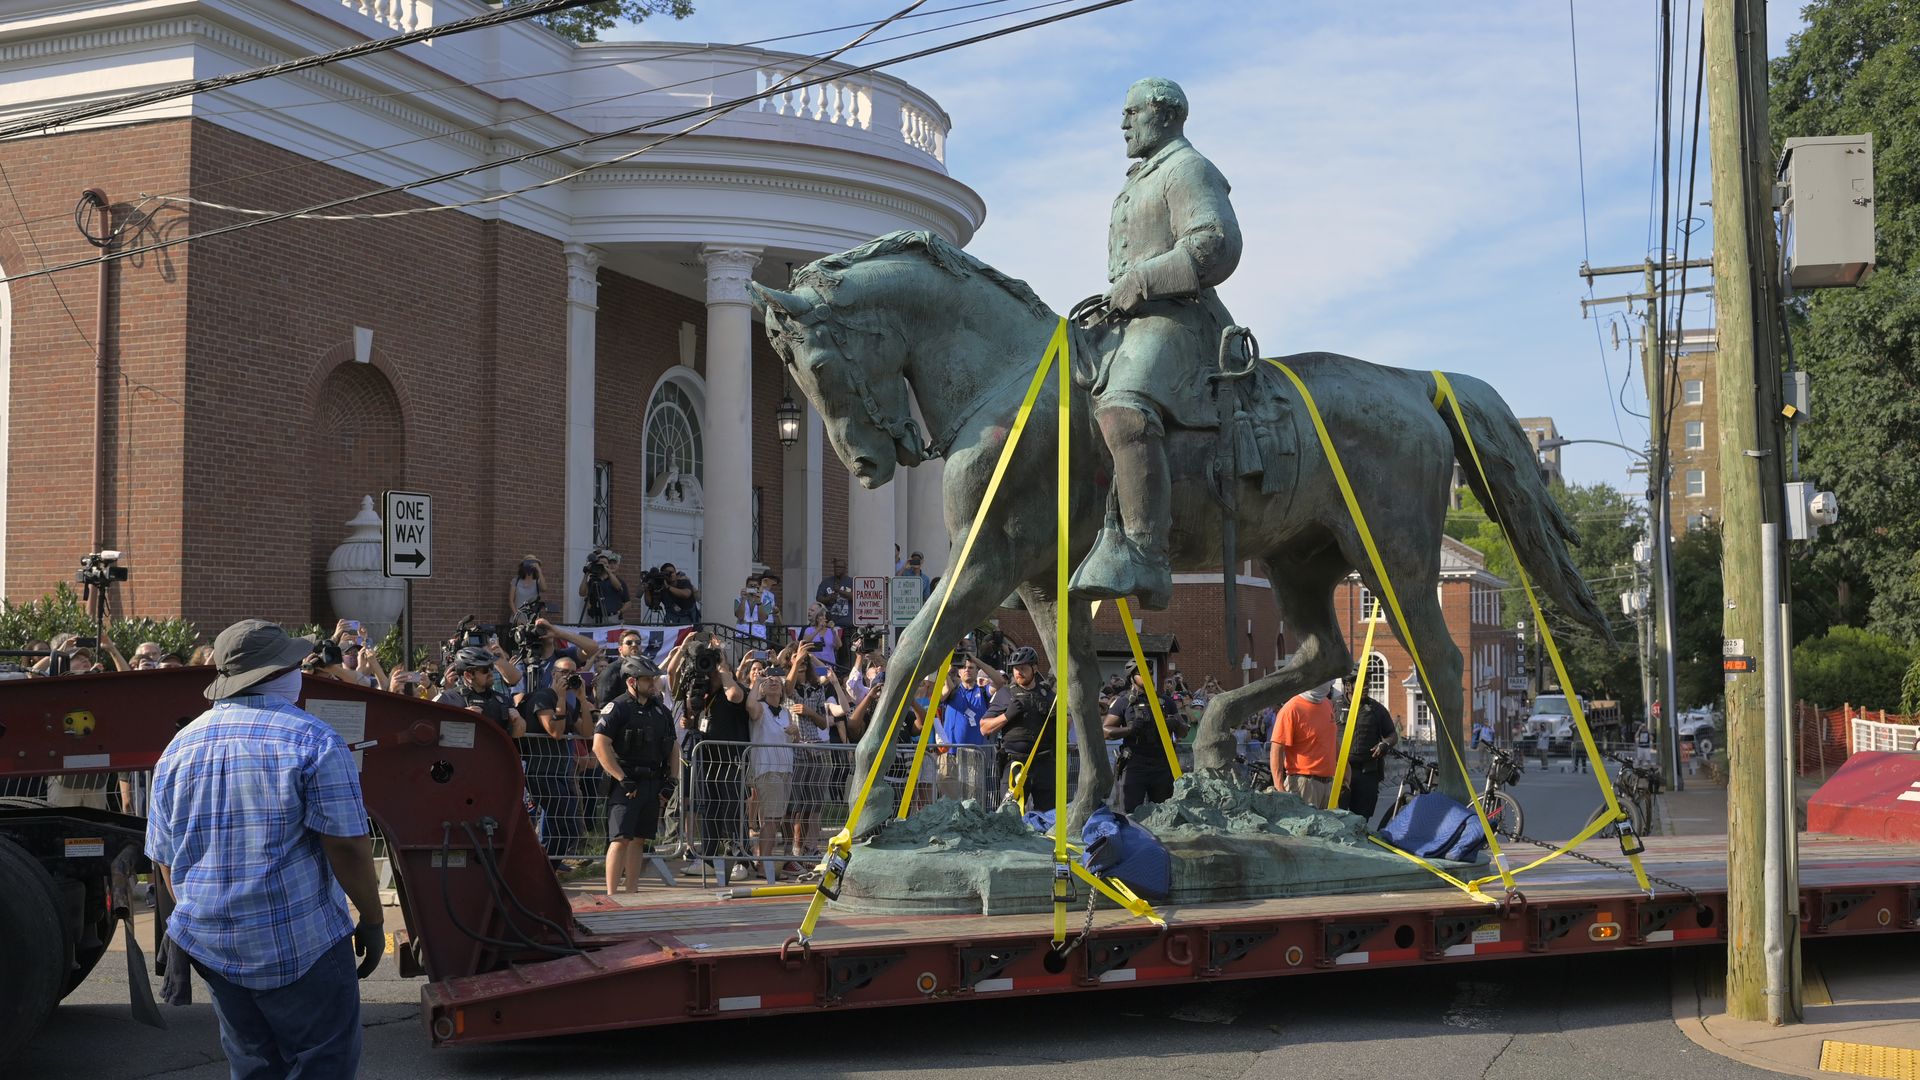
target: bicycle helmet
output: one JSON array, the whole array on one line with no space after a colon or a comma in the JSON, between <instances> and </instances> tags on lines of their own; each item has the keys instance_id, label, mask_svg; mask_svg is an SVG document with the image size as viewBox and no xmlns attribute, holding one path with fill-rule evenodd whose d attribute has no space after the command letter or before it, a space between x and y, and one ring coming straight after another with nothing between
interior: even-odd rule
<instances>
[{"instance_id":1,"label":"bicycle helmet","mask_svg":"<svg viewBox=\"0 0 1920 1080\"><path fill-rule=\"evenodd\" d=\"M476 646L469 646L461 649L456 653L451 666L453 671L457 673L478 669L489 669L493 667L495 659L487 650Z\"/></svg>"},{"instance_id":2,"label":"bicycle helmet","mask_svg":"<svg viewBox=\"0 0 1920 1080\"><path fill-rule=\"evenodd\" d=\"M657 678L662 674L661 669L650 659L644 656L632 656L621 661L620 669L621 679L640 678Z\"/></svg>"},{"instance_id":3,"label":"bicycle helmet","mask_svg":"<svg viewBox=\"0 0 1920 1080\"><path fill-rule=\"evenodd\" d=\"M1028 646L1020 646L1013 650L1007 662L1008 669L1022 665L1037 665L1038 655L1036 650Z\"/></svg>"}]
</instances>

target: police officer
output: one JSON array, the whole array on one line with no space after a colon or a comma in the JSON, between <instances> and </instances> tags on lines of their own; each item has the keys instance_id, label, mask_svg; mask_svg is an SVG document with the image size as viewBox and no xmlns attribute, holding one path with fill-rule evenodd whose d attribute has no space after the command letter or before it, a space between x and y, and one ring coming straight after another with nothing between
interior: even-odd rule
<instances>
[{"instance_id":1,"label":"police officer","mask_svg":"<svg viewBox=\"0 0 1920 1080\"><path fill-rule=\"evenodd\" d=\"M486 649L475 646L462 647L455 655L451 667L455 675L455 682L434 698L435 702L461 707L477 713L496 723L513 738L518 739L526 734L525 719L504 694L494 687L494 677L496 657Z\"/></svg>"},{"instance_id":2,"label":"police officer","mask_svg":"<svg viewBox=\"0 0 1920 1080\"><path fill-rule=\"evenodd\" d=\"M657 830L662 798L671 782L669 770L677 742L673 717L659 689L660 668L645 656L631 656L619 661L626 692L603 707L594 726L593 753L607 774L605 798L608 810L606 880L608 894L617 893L623 869L630 892L636 891L641 862Z\"/></svg>"},{"instance_id":3,"label":"police officer","mask_svg":"<svg viewBox=\"0 0 1920 1080\"><path fill-rule=\"evenodd\" d=\"M1026 806L1042 810L1053 807L1056 799L1054 737L1050 721L1055 696L1037 678L1037 652L1031 647L1015 648L1009 657L1010 680L998 690L980 723L981 733L999 738L1001 784L1011 787L1013 766L1025 767L1023 791Z\"/></svg>"},{"instance_id":4,"label":"police officer","mask_svg":"<svg viewBox=\"0 0 1920 1080\"><path fill-rule=\"evenodd\" d=\"M1172 797L1173 774L1148 697L1149 692L1136 664L1130 660L1125 671L1131 682L1128 690L1117 698L1103 718L1103 732L1107 739L1122 739L1120 774L1117 786L1122 812L1131 814L1144 801L1164 802ZM1175 709L1166 695L1160 695L1160 707L1171 737L1176 741L1185 735L1189 726L1187 717Z\"/></svg>"}]
</instances>

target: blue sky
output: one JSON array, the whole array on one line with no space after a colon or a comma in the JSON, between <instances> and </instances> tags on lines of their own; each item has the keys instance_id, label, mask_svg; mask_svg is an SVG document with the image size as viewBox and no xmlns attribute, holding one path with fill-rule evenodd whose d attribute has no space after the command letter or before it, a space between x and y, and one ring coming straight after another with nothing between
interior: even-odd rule
<instances>
[{"instance_id":1,"label":"blue sky","mask_svg":"<svg viewBox=\"0 0 1920 1080\"><path fill-rule=\"evenodd\" d=\"M984 197L989 216L969 250L1030 283L1059 310L1104 287L1107 212L1127 166L1117 126L1126 86L1149 73L1179 80L1192 102L1188 135L1231 181L1247 253L1222 295L1238 321L1254 327L1267 354L1323 349L1388 364L1477 374L1499 389L1518 415L1552 415L1564 436L1642 444L1648 435L1638 377L1628 377L1623 406L1615 392L1638 360L1625 323L1581 319L1579 263L1634 264L1656 248L1648 218L1655 157L1655 5L1576 0L1582 136L1577 142L1568 8L1565 3L1344 3L1333 0L1139 0L1113 9L891 69L934 96L952 116L947 167ZM616 36L733 43L888 15L902 0L846 0L830 5L697 0L698 12L680 23L659 19ZM1621 450L1579 445L1562 452L1568 479L1638 488ZM1076 6L1069 4L910 40L913 47ZM1793 10L1773 5L1769 53L1777 54L1799 21ZM1035 0L916 19L915 28L1026 6ZM1696 207L1695 254L1711 255L1710 208ZM854 35L848 31L776 47L820 52ZM1635 277L1599 280L1595 296L1638 290ZM1688 326L1707 322L1710 296L1688 298ZM1578 152L1585 146L1586 215L1584 240ZM1696 200L1710 201L1703 144ZM852 54L869 60L903 48L880 44Z\"/></svg>"}]
</instances>

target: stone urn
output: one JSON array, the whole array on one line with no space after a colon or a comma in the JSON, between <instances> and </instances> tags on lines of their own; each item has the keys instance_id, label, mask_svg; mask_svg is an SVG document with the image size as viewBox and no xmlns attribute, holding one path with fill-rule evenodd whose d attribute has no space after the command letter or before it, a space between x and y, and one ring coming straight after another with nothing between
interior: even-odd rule
<instances>
[{"instance_id":1,"label":"stone urn","mask_svg":"<svg viewBox=\"0 0 1920 1080\"><path fill-rule=\"evenodd\" d=\"M370 496L364 496L360 510L346 525L350 530L346 540L333 551L328 560L326 575L328 592L336 618L361 621L370 642L377 643L399 621L405 601L405 585L402 579L386 577L382 571L382 520ZM323 632L331 634L332 627L323 627Z\"/></svg>"}]
</instances>

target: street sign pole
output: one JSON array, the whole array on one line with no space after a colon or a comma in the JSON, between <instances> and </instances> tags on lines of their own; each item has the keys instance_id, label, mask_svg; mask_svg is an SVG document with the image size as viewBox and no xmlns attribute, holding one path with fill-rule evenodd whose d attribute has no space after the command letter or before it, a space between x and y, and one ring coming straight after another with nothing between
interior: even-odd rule
<instances>
[{"instance_id":1,"label":"street sign pole","mask_svg":"<svg viewBox=\"0 0 1920 1080\"><path fill-rule=\"evenodd\" d=\"M382 495L382 569L385 576L403 580L403 605L401 615L402 650L400 666L410 669L412 662L411 604L411 580L432 577L432 497L424 493L387 490Z\"/></svg>"}]
</instances>

